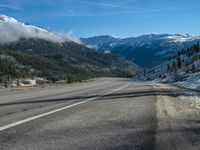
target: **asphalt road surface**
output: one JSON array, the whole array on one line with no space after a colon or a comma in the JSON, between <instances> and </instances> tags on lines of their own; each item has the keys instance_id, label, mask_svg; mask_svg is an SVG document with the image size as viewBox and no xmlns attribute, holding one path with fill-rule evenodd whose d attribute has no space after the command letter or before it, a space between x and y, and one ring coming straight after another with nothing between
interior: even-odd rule
<instances>
[{"instance_id":1,"label":"asphalt road surface","mask_svg":"<svg viewBox=\"0 0 200 150\"><path fill-rule=\"evenodd\" d=\"M92 150L144 150L200 150L200 110L179 99L173 95L174 91L149 82L134 82L130 80L109 78L100 78L89 82L62 86L53 86L12 90L0 90L0 150Z\"/></svg>"}]
</instances>

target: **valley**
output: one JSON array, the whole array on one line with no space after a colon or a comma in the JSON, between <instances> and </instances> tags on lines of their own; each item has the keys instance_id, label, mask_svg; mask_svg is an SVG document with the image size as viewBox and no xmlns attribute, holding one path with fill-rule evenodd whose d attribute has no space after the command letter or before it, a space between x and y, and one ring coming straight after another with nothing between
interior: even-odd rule
<instances>
[{"instance_id":1,"label":"valley","mask_svg":"<svg viewBox=\"0 0 200 150\"><path fill-rule=\"evenodd\" d=\"M0 81L2 87L7 87L13 84L15 85L24 78L27 79L41 78L51 83L54 83L58 81L62 81L64 83L79 82L79 81L91 78L108 76L113 77L121 77L132 76L138 72L139 67L133 63L123 58L119 57L114 54L106 54L102 52L97 52L92 49L86 47L76 42L66 38L58 34L47 30L43 28L38 27L19 22L13 18L3 15L0 18L0 27L5 28L5 33L0 34L0 39L2 43L0 45ZM11 39L8 37L13 37L13 41L8 41ZM23 35L23 39L19 37ZM27 34L32 33L32 36ZM15 35L16 32L19 35ZM27 32L23 32L27 30Z\"/></svg>"},{"instance_id":2,"label":"valley","mask_svg":"<svg viewBox=\"0 0 200 150\"><path fill-rule=\"evenodd\" d=\"M147 35L142 35L137 37L119 38L107 35L108 36L98 36L87 38L81 38L81 42L82 41L84 45L95 48L97 51L110 52L116 54L133 62L142 67L151 67L163 62L167 60L169 56L173 55L178 51L182 50L182 49L190 47L200 42L200 36L193 36L186 34L145 34Z\"/></svg>"}]
</instances>

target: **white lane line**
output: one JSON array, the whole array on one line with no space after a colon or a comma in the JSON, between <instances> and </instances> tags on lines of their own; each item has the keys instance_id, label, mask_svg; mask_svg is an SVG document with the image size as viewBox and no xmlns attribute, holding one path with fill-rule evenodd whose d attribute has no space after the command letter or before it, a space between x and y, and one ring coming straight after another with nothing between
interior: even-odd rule
<instances>
[{"instance_id":1,"label":"white lane line","mask_svg":"<svg viewBox=\"0 0 200 150\"><path fill-rule=\"evenodd\" d=\"M126 85L119 88L103 94L93 98L87 99L83 101L72 104L65 107L60 108L52 111L41 114L33 117L18 121L4 126L0 127L0 131L1 131L17 126L25 123L34 120L44 117L48 115L53 114L60 111L70 108L71 108L78 105L94 100L106 95L116 92L124 88L129 86L131 84L130 83L126 84Z\"/></svg>"}]
</instances>

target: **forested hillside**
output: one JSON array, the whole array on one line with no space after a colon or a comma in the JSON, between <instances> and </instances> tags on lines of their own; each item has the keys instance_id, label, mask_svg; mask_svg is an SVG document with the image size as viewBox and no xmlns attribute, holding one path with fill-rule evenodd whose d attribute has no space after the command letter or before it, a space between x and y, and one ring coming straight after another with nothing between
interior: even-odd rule
<instances>
[{"instance_id":1,"label":"forested hillside","mask_svg":"<svg viewBox=\"0 0 200 150\"><path fill-rule=\"evenodd\" d=\"M187 87L193 89L200 90L200 44L196 44L188 48L179 51L174 55L169 57L168 61L162 64L157 66L150 69L145 69L142 74L140 78L142 79L149 80L154 80L162 82L172 83L176 83L175 84L183 87Z\"/></svg>"},{"instance_id":2,"label":"forested hillside","mask_svg":"<svg viewBox=\"0 0 200 150\"><path fill-rule=\"evenodd\" d=\"M95 51L86 47L73 42L57 43L52 42L40 39L20 39L22 40L9 44L5 44L0 46L0 73L1 81L13 79L17 78L32 77L36 76L48 78L46 79L54 81L60 80L64 80L70 76L72 76L78 80L95 77L102 76L117 76L122 75L125 73L129 74L133 74L137 71L137 67L132 63L127 61L112 54L107 54Z\"/></svg>"}]
</instances>

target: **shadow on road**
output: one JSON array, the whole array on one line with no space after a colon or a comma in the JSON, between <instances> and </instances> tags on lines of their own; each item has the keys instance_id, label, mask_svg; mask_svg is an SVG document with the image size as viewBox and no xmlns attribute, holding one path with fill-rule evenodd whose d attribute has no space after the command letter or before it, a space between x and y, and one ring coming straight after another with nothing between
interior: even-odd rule
<instances>
[{"instance_id":1,"label":"shadow on road","mask_svg":"<svg viewBox=\"0 0 200 150\"><path fill-rule=\"evenodd\" d=\"M160 89L151 89L153 90L149 90L131 91L126 91L118 93L115 93L103 96L99 95L93 95L81 96L77 96L61 98L55 98L41 99L27 100L15 102L3 103L0 104L0 108L2 106L16 105L25 104L42 103L60 102L71 101L75 100L78 101L84 100L95 97L100 97L95 100L100 100L117 99L115 100L119 99L135 97L139 97L154 96L169 96L176 97L181 95L188 96L194 96L189 93L185 92L180 92L179 94L176 90ZM130 100L132 100L131 98Z\"/></svg>"}]
</instances>

